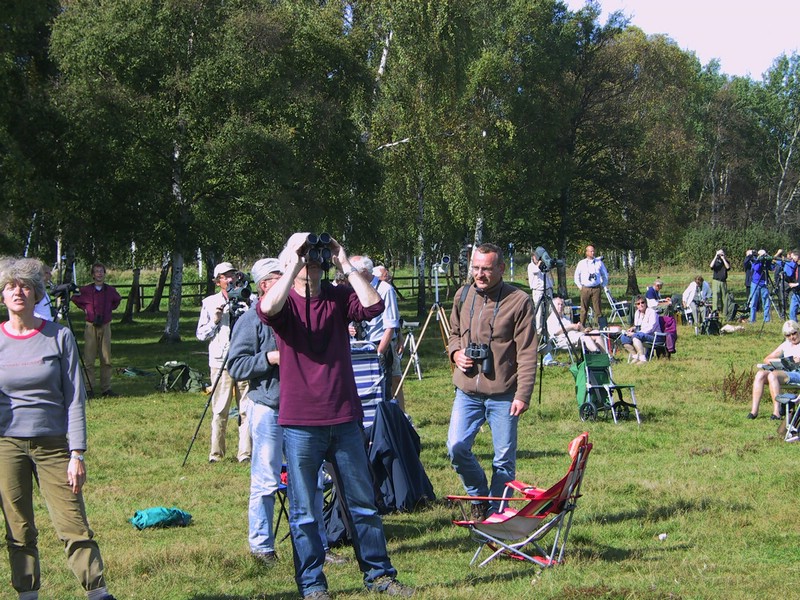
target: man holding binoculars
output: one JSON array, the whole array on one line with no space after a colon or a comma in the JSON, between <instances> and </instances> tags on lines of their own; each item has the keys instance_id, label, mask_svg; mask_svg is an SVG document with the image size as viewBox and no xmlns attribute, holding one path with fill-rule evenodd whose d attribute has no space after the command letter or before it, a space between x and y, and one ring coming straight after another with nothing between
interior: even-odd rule
<instances>
[{"instance_id":1,"label":"man holding binoculars","mask_svg":"<svg viewBox=\"0 0 800 600\"><path fill-rule=\"evenodd\" d=\"M490 503L485 497L502 497L506 482L515 479L518 418L528 409L536 376L537 342L531 297L517 288L502 282L505 266L501 248L492 244L482 244L475 251L472 264L473 284L459 289L450 318L451 331L448 347L450 357L456 367L453 376L456 393L450 421L447 446L451 463L461 479L468 495L477 497L472 506L472 515L475 520L482 520L497 508L497 502ZM494 448L491 485L471 448L482 424L489 422Z\"/></svg>"}]
</instances>

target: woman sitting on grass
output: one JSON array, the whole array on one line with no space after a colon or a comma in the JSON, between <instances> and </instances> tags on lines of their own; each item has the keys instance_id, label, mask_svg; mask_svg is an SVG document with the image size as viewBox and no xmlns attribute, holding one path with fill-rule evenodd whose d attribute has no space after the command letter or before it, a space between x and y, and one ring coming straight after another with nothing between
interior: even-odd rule
<instances>
[{"instance_id":1,"label":"woman sitting on grass","mask_svg":"<svg viewBox=\"0 0 800 600\"><path fill-rule=\"evenodd\" d=\"M620 336L619 341L628 352L630 361L642 363L647 362L646 351L643 343L652 343L655 339L655 333L661 333L660 324L657 312L652 308L648 307L646 298L640 295L635 298L634 327L627 330L624 334Z\"/></svg>"},{"instance_id":2,"label":"woman sitting on grass","mask_svg":"<svg viewBox=\"0 0 800 600\"><path fill-rule=\"evenodd\" d=\"M748 419L755 419L758 413L760 401L763 394L765 381L768 385L773 403L772 421L781 419L779 404L776 399L780 392L781 386L787 384L800 384L800 371L768 370L764 369L757 372L754 379L752 393L752 406ZM767 364L771 361L778 360L785 357L791 358L796 362L800 362L800 326L794 319L784 322L782 329L783 334L786 339L771 353L764 358L763 363Z\"/></svg>"}]
</instances>

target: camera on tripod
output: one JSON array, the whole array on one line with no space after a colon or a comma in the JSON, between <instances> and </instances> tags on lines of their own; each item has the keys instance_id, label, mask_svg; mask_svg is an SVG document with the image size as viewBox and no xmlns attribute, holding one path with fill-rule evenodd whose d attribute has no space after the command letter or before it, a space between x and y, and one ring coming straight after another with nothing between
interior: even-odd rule
<instances>
[{"instance_id":1,"label":"camera on tripod","mask_svg":"<svg viewBox=\"0 0 800 600\"><path fill-rule=\"evenodd\" d=\"M545 272L550 270L555 267L563 267L565 264L562 259L553 259L549 254L542 246L539 246L535 249L534 254L540 262L538 264L540 271Z\"/></svg>"},{"instance_id":2,"label":"camera on tripod","mask_svg":"<svg viewBox=\"0 0 800 600\"><path fill-rule=\"evenodd\" d=\"M481 362L481 371L485 374L491 374L493 369L492 362L492 356L489 344L471 342L464 350L464 355L476 362Z\"/></svg>"},{"instance_id":3,"label":"camera on tripod","mask_svg":"<svg viewBox=\"0 0 800 600\"><path fill-rule=\"evenodd\" d=\"M768 268L772 266L773 257L768 255L761 255L756 257L755 261Z\"/></svg>"},{"instance_id":4,"label":"camera on tripod","mask_svg":"<svg viewBox=\"0 0 800 600\"><path fill-rule=\"evenodd\" d=\"M330 247L331 237L328 233L324 232L318 235L314 233L308 233L304 247L304 256L308 262L312 262L319 263L324 271L331 268L331 264L332 252Z\"/></svg>"},{"instance_id":5,"label":"camera on tripod","mask_svg":"<svg viewBox=\"0 0 800 600\"><path fill-rule=\"evenodd\" d=\"M52 287L51 291L51 295L55 298L69 299L70 294L78 294L79 290L78 286L71 282L67 282Z\"/></svg>"},{"instance_id":6,"label":"camera on tripod","mask_svg":"<svg viewBox=\"0 0 800 600\"><path fill-rule=\"evenodd\" d=\"M229 285L227 290L228 300L228 309L231 321L236 319L246 312L249 305L249 300L252 294L248 275L242 272L237 272L234 278Z\"/></svg>"}]
</instances>

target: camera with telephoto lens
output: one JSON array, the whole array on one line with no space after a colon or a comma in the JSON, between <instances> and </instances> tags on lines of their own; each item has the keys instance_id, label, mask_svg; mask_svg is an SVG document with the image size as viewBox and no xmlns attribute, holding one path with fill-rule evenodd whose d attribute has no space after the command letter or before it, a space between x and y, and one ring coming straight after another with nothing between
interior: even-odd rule
<instances>
[{"instance_id":1,"label":"camera with telephoto lens","mask_svg":"<svg viewBox=\"0 0 800 600\"><path fill-rule=\"evenodd\" d=\"M324 271L331 268L331 264L332 252L330 247L331 237L328 233L324 232L318 235L313 233L308 234L304 245L305 251L304 255L307 261L319 263Z\"/></svg>"},{"instance_id":2,"label":"camera with telephoto lens","mask_svg":"<svg viewBox=\"0 0 800 600\"><path fill-rule=\"evenodd\" d=\"M768 268L770 268L772 264L773 259L774 258L768 255L761 255L763 256L758 256L755 260L755 261Z\"/></svg>"},{"instance_id":3,"label":"camera with telephoto lens","mask_svg":"<svg viewBox=\"0 0 800 600\"><path fill-rule=\"evenodd\" d=\"M476 362L481 361L481 371L485 374L490 374L492 371L492 359L491 350L489 344L479 344L474 342L469 344L467 348L464 349L464 355Z\"/></svg>"},{"instance_id":4,"label":"camera with telephoto lens","mask_svg":"<svg viewBox=\"0 0 800 600\"><path fill-rule=\"evenodd\" d=\"M236 319L246 312L252 292L248 275L242 272L237 272L227 289L228 301L228 310L232 321Z\"/></svg>"}]
</instances>

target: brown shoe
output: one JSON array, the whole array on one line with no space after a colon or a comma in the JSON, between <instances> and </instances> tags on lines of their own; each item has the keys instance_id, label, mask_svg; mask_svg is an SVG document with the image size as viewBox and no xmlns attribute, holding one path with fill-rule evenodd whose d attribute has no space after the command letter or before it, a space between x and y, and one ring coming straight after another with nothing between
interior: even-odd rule
<instances>
[{"instance_id":1,"label":"brown shoe","mask_svg":"<svg viewBox=\"0 0 800 600\"><path fill-rule=\"evenodd\" d=\"M488 517L490 509L490 505L488 501L484 501L477 503L472 503L470 511L472 520L477 522L485 520Z\"/></svg>"},{"instance_id":2,"label":"brown shoe","mask_svg":"<svg viewBox=\"0 0 800 600\"><path fill-rule=\"evenodd\" d=\"M376 579L367 585L369 592L384 594L389 596L408 597L413 596L415 591L412 587L404 585L395 579L389 576L383 576Z\"/></svg>"},{"instance_id":3,"label":"brown shoe","mask_svg":"<svg viewBox=\"0 0 800 600\"><path fill-rule=\"evenodd\" d=\"M278 557L275 551L269 551L265 552L251 552L251 557L262 565L267 567L271 567L275 565L278 561Z\"/></svg>"}]
</instances>

